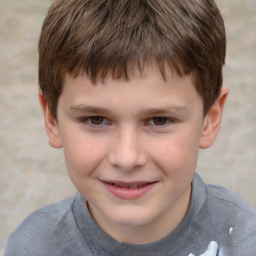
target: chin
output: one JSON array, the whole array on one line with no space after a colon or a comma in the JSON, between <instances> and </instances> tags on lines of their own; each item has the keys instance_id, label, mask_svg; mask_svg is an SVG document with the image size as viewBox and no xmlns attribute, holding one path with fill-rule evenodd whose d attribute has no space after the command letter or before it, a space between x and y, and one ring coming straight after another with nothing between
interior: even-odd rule
<instances>
[{"instance_id":1,"label":"chin","mask_svg":"<svg viewBox=\"0 0 256 256\"><path fill-rule=\"evenodd\" d=\"M129 227L137 227L144 226L152 222L153 220L152 215L149 214L151 213L144 212L141 210L136 210L138 211L132 210L128 210L130 211L123 211L125 212L119 211L118 210L118 214L114 216L111 216L110 219L112 219L112 222L118 225Z\"/></svg>"}]
</instances>

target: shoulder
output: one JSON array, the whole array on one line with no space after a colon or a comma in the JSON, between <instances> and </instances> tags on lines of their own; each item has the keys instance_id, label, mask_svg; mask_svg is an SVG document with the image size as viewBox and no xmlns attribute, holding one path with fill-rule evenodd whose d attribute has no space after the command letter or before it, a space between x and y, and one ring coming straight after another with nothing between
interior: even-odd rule
<instances>
[{"instance_id":1,"label":"shoulder","mask_svg":"<svg viewBox=\"0 0 256 256\"><path fill-rule=\"evenodd\" d=\"M256 218L256 212L250 204L243 199L238 195L226 188L221 186L215 185L206 185L207 200L220 210L220 211L225 209L226 213L228 209L228 212L232 211L233 215L234 216L236 212L237 214L238 215L245 215L253 217L251 218ZM233 212L235 209L237 211Z\"/></svg>"},{"instance_id":2,"label":"shoulder","mask_svg":"<svg viewBox=\"0 0 256 256\"><path fill-rule=\"evenodd\" d=\"M71 212L73 201L73 197L56 204L52 204L44 207L40 209L29 215L11 235L8 239L7 244L5 251L5 255L8 256L18 255L20 256L41 255L45 255L45 248L50 248L50 245L55 238L54 234L59 227L64 225L71 217Z\"/></svg>"},{"instance_id":3,"label":"shoulder","mask_svg":"<svg viewBox=\"0 0 256 256\"><path fill-rule=\"evenodd\" d=\"M224 255L245 255L252 256L256 255L256 213L254 209L244 200L239 196L228 189L220 186L214 185L206 185L207 200L208 202L206 203L215 226L216 233L219 238L219 242L222 246L225 253Z\"/></svg>"}]
</instances>

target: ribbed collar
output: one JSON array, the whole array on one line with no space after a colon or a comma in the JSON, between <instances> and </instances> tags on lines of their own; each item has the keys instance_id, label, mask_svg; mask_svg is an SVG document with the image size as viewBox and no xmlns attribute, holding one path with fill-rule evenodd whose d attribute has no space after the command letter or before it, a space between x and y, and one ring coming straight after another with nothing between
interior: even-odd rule
<instances>
[{"instance_id":1,"label":"ribbed collar","mask_svg":"<svg viewBox=\"0 0 256 256\"><path fill-rule=\"evenodd\" d=\"M99 255L127 256L134 255L148 256L153 255L155 256L160 255L180 255L180 249L184 247L184 251L190 252L196 248L196 244L208 244L209 236L206 242L204 238L199 238L195 233L195 228L198 235L198 229L203 231L206 227L200 223L204 221L205 213L201 219L199 216L206 202L206 189L205 185L199 176L196 173L192 185L192 192L191 201L187 212L183 220L173 232L161 240L148 244L141 245L131 244L120 242L114 239L101 229L93 219L90 214L86 205L85 199L78 192L76 195L73 210L74 216L77 222L78 226L85 241L90 248L94 248L93 251L98 250ZM214 231L211 239L215 237ZM209 222L207 226L211 225Z\"/></svg>"}]
</instances>

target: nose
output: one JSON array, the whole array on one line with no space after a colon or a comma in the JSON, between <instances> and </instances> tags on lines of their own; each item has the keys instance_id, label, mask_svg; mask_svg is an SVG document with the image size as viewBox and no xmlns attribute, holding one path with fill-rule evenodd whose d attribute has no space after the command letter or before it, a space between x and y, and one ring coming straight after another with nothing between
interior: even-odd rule
<instances>
[{"instance_id":1,"label":"nose","mask_svg":"<svg viewBox=\"0 0 256 256\"><path fill-rule=\"evenodd\" d=\"M140 136L138 134L135 129L130 128L126 128L119 131L115 133L109 153L109 161L111 165L120 170L125 171L131 171L139 167L142 167L147 162L147 157L142 145Z\"/></svg>"}]
</instances>

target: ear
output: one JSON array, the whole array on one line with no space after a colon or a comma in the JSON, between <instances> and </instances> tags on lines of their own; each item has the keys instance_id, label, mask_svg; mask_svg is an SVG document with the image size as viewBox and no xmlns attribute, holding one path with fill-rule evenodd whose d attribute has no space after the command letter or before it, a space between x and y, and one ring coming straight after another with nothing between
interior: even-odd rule
<instances>
[{"instance_id":1,"label":"ear","mask_svg":"<svg viewBox=\"0 0 256 256\"><path fill-rule=\"evenodd\" d=\"M41 90L39 90L38 94L41 107L43 111L45 124L46 133L47 133L49 139L49 143L52 147L57 148L62 148L62 144L60 136L59 131L58 123L57 122L53 116L48 106L45 98Z\"/></svg>"},{"instance_id":2,"label":"ear","mask_svg":"<svg viewBox=\"0 0 256 256\"><path fill-rule=\"evenodd\" d=\"M226 87L222 87L221 91L219 96L208 112L204 120L203 129L199 147L203 149L211 146L215 140L217 136L220 126L224 107L228 93L228 89Z\"/></svg>"}]
</instances>

